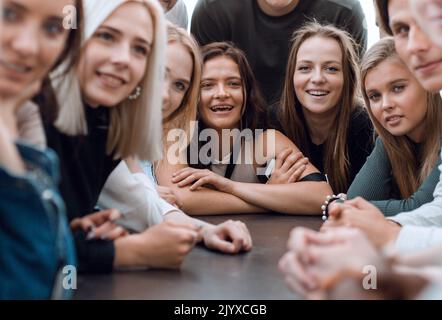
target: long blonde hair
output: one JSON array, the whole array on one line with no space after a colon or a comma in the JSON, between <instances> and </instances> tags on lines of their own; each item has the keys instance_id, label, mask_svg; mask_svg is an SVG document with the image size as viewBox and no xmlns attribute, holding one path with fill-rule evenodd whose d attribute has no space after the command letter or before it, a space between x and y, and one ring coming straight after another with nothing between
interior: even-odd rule
<instances>
[{"instance_id":1,"label":"long blonde hair","mask_svg":"<svg viewBox=\"0 0 442 320\"><path fill-rule=\"evenodd\" d=\"M366 53L363 58L361 64L361 86L364 99L371 119L378 134L384 145L392 167L393 176L402 197L406 198L411 196L428 176L433 168L439 156L440 145L440 141L442 134L442 108L440 95L427 92L427 112L423 120L425 124L425 136L420 155L416 156L412 143L406 136L394 136L379 123L371 111L369 99L366 93L365 80L368 73L382 62L387 60L394 59L401 62L406 70L407 67L400 59L396 52L393 37L385 37L372 46Z\"/></svg>"},{"instance_id":2,"label":"long blonde hair","mask_svg":"<svg viewBox=\"0 0 442 320\"><path fill-rule=\"evenodd\" d=\"M163 119L163 129L164 133L163 138L163 146L167 149L167 142L166 140L168 131L172 129L179 129L183 130L186 136L185 141L189 144L194 133L191 126L192 121L196 121L197 111L202 70L202 61L199 47L195 39L183 29L175 25L169 23L167 27L167 36L168 44L177 43L183 46L189 53L192 59L193 64L190 85L179 107L170 115L165 119ZM187 145L183 149L184 152Z\"/></svg>"},{"instance_id":3,"label":"long blonde hair","mask_svg":"<svg viewBox=\"0 0 442 320\"><path fill-rule=\"evenodd\" d=\"M337 112L331 130L325 143L323 164L324 172L328 174L330 183L334 192L346 192L349 185L349 159L347 142L350 119L358 104L357 98L359 78L358 74L357 57L355 49L355 43L347 32L330 25L322 25L314 21L307 24L295 32L286 70L285 81L279 109L279 119L284 133L308 156L310 152L309 147L309 135L308 126L303 113L302 106L297 97L293 87L293 78L296 68L297 54L302 44L309 38L318 37L334 39L339 45L342 53L342 63L344 78L344 83L342 93L337 105Z\"/></svg>"},{"instance_id":4,"label":"long blonde hair","mask_svg":"<svg viewBox=\"0 0 442 320\"><path fill-rule=\"evenodd\" d=\"M116 106L110 109L110 119L107 144L107 154L114 153L115 158L125 158L131 156L137 156L141 159L154 161L162 158L162 141L161 112L162 98L161 94L164 71L164 58L166 42L166 31L165 20L162 8L156 0L83 0L85 13L85 32L83 44L88 40L102 23L120 6L128 2L138 2L145 5L152 18L154 31L152 48L148 60L144 77L139 84L141 88L141 95L135 100L126 99ZM71 135L87 135L87 127L79 82L74 68L66 75L61 75L59 71L64 69L63 67L51 74L52 83L58 103L59 110L55 125L61 132Z\"/></svg>"}]
</instances>

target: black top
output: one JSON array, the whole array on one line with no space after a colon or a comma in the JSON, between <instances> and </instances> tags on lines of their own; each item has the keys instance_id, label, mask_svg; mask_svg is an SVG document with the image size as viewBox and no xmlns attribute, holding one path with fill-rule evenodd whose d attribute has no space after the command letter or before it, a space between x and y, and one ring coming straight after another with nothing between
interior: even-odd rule
<instances>
[{"instance_id":1,"label":"black top","mask_svg":"<svg viewBox=\"0 0 442 320\"><path fill-rule=\"evenodd\" d=\"M365 111L357 110L351 117L350 127L349 128L347 141L348 145L349 165L349 178L348 185L351 185L356 175L362 167L373 148L374 143L373 134L373 127L368 115ZM324 158L323 154L324 144L316 145L310 140L309 145L310 150L309 159L313 165L323 172L323 164ZM336 192L346 192L346 190L340 190Z\"/></svg>"},{"instance_id":2,"label":"black top","mask_svg":"<svg viewBox=\"0 0 442 320\"><path fill-rule=\"evenodd\" d=\"M59 132L52 124L44 124L49 147L56 151L60 159L61 175L60 190L66 204L69 220L93 213L100 193L109 175L120 161L113 160L113 155L106 155L106 147L109 119L109 108L101 107L97 108L85 107L88 130L88 136L69 136ZM101 240L85 241L85 234L81 231L77 231L74 235L78 257L80 271L97 272L110 272L113 266L114 254L114 242Z\"/></svg>"},{"instance_id":3,"label":"black top","mask_svg":"<svg viewBox=\"0 0 442 320\"><path fill-rule=\"evenodd\" d=\"M365 52L367 41L367 34L365 18L358 0L302 0L293 11L284 16L274 17L266 15L259 7L256 0L199 0L194 10L192 18L191 31L201 45L216 41L230 41L244 51L251 65L263 93L268 103L274 103L279 97L283 87L285 70L290 48L290 40L294 31L298 29L308 21L315 19L319 22L333 24L348 31L362 48L359 52L360 56Z\"/></svg>"}]
</instances>

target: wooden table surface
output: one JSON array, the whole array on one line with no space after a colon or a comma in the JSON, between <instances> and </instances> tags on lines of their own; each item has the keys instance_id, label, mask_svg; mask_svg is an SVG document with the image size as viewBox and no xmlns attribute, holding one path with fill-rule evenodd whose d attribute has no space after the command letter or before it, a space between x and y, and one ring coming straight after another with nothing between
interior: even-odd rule
<instances>
[{"instance_id":1,"label":"wooden table surface","mask_svg":"<svg viewBox=\"0 0 442 320\"><path fill-rule=\"evenodd\" d=\"M261 299L293 299L297 297L289 291L277 266L279 260L286 250L286 244L290 230L296 226L304 226L318 230L322 222L320 216L311 217L307 216L289 216L269 213L265 214L206 217L200 218L213 223L218 223L228 219L241 220L246 223L252 235L253 243L253 248L251 252L233 256L222 254L208 250L201 246L196 247L187 257L180 270L171 270L121 271L106 275L85 275L79 276L77 289L74 296L75 299L163 299L196 300Z\"/></svg>"}]
</instances>

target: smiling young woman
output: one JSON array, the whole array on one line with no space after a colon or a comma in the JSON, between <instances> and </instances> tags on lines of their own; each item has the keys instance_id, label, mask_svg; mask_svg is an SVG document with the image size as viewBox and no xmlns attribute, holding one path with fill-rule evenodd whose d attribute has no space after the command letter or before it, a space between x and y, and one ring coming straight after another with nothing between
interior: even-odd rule
<instances>
[{"instance_id":1,"label":"smiling young woman","mask_svg":"<svg viewBox=\"0 0 442 320\"><path fill-rule=\"evenodd\" d=\"M47 122L45 126L48 145L56 151L60 158L62 179L60 189L67 206L69 219L73 222L80 271L111 271L115 265L146 265L146 250L134 248L147 245L147 235L112 240L128 233L118 227L109 240L86 241L87 227L95 223L109 227L116 216L109 211L98 214L105 222L97 218L97 213L85 220L81 219L93 212L101 190L107 178L120 161L121 157L136 156L142 159L155 160L161 158L161 82L164 64L163 56L166 44L164 16L158 2L151 0L96 0L85 2L85 34L78 63L66 73L65 68L56 70L51 76L56 99L43 101L47 105L58 105L58 115L54 122ZM144 255L130 254L139 249Z\"/></svg>"},{"instance_id":2,"label":"smiling young woman","mask_svg":"<svg viewBox=\"0 0 442 320\"><path fill-rule=\"evenodd\" d=\"M306 25L295 33L286 71L285 85L278 110L273 111L277 116L275 127L279 129L291 139L319 170L327 174L331 185L335 193L346 193L349 186L364 163L373 146L372 125L366 112L361 106L357 99L358 83L358 71L357 60L353 42L347 33L332 26L324 26L315 22Z\"/></svg>"},{"instance_id":3,"label":"smiling young woman","mask_svg":"<svg viewBox=\"0 0 442 320\"><path fill-rule=\"evenodd\" d=\"M3 250L0 262L0 299L34 299L65 298L70 296L73 291L65 290L57 279L62 267L66 265L76 265L72 239L66 221L65 207L58 191L59 170L57 158L53 152L45 147L43 130L37 109L30 100L39 90L49 71L63 62L69 66L72 62L72 57L79 48L82 20L82 1L66 0L55 1L49 0L3 0L0 33L0 137L0 207L0 243L9 250ZM63 8L67 6L74 6L77 12L76 31L63 28ZM38 141L38 146L34 145L34 141Z\"/></svg>"},{"instance_id":4,"label":"smiling young woman","mask_svg":"<svg viewBox=\"0 0 442 320\"><path fill-rule=\"evenodd\" d=\"M372 46L365 55L361 63L362 90L364 98L367 104L369 113L379 136L373 151L351 185L348 192L348 198L354 198L360 196L371 202L386 215L392 215L405 211L410 211L419 207L424 204L433 200L433 191L439 179L439 173L438 166L441 162L438 156L440 149L440 141L442 134L442 107L440 95L427 92L421 85L398 56L395 50L394 40L388 36Z\"/></svg>"}]
</instances>

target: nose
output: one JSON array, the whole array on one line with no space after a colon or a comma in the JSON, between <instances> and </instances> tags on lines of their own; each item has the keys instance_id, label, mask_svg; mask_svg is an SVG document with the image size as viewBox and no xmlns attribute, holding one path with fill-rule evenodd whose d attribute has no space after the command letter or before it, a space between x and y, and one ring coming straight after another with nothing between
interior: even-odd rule
<instances>
[{"instance_id":1,"label":"nose","mask_svg":"<svg viewBox=\"0 0 442 320\"><path fill-rule=\"evenodd\" d=\"M314 69L311 80L314 83L320 83L324 82L324 77L322 71L322 69L318 67Z\"/></svg>"},{"instance_id":2,"label":"nose","mask_svg":"<svg viewBox=\"0 0 442 320\"><path fill-rule=\"evenodd\" d=\"M225 85L221 83L221 84L218 85L217 88L215 95L215 98L222 99L223 99L227 98L229 94L228 90L226 90Z\"/></svg>"},{"instance_id":3,"label":"nose","mask_svg":"<svg viewBox=\"0 0 442 320\"><path fill-rule=\"evenodd\" d=\"M40 49L40 39L39 35L37 31L38 29L32 25L28 25L24 31L17 33L16 37L12 40L11 45L12 49L16 52L23 57L27 57L37 55Z\"/></svg>"},{"instance_id":4,"label":"nose","mask_svg":"<svg viewBox=\"0 0 442 320\"><path fill-rule=\"evenodd\" d=\"M394 103L390 96L388 94L384 94L382 97L382 104L381 106L383 110L393 109L394 105Z\"/></svg>"},{"instance_id":5,"label":"nose","mask_svg":"<svg viewBox=\"0 0 442 320\"><path fill-rule=\"evenodd\" d=\"M407 48L410 53L416 53L429 50L430 46L431 48L431 43L428 37L422 32L418 26L413 26L415 27L410 28L408 38Z\"/></svg>"},{"instance_id":6,"label":"nose","mask_svg":"<svg viewBox=\"0 0 442 320\"><path fill-rule=\"evenodd\" d=\"M120 67L125 67L129 65L130 61L131 58L130 53L131 48L129 43L120 43L116 48L116 49L112 56L112 63Z\"/></svg>"}]
</instances>

